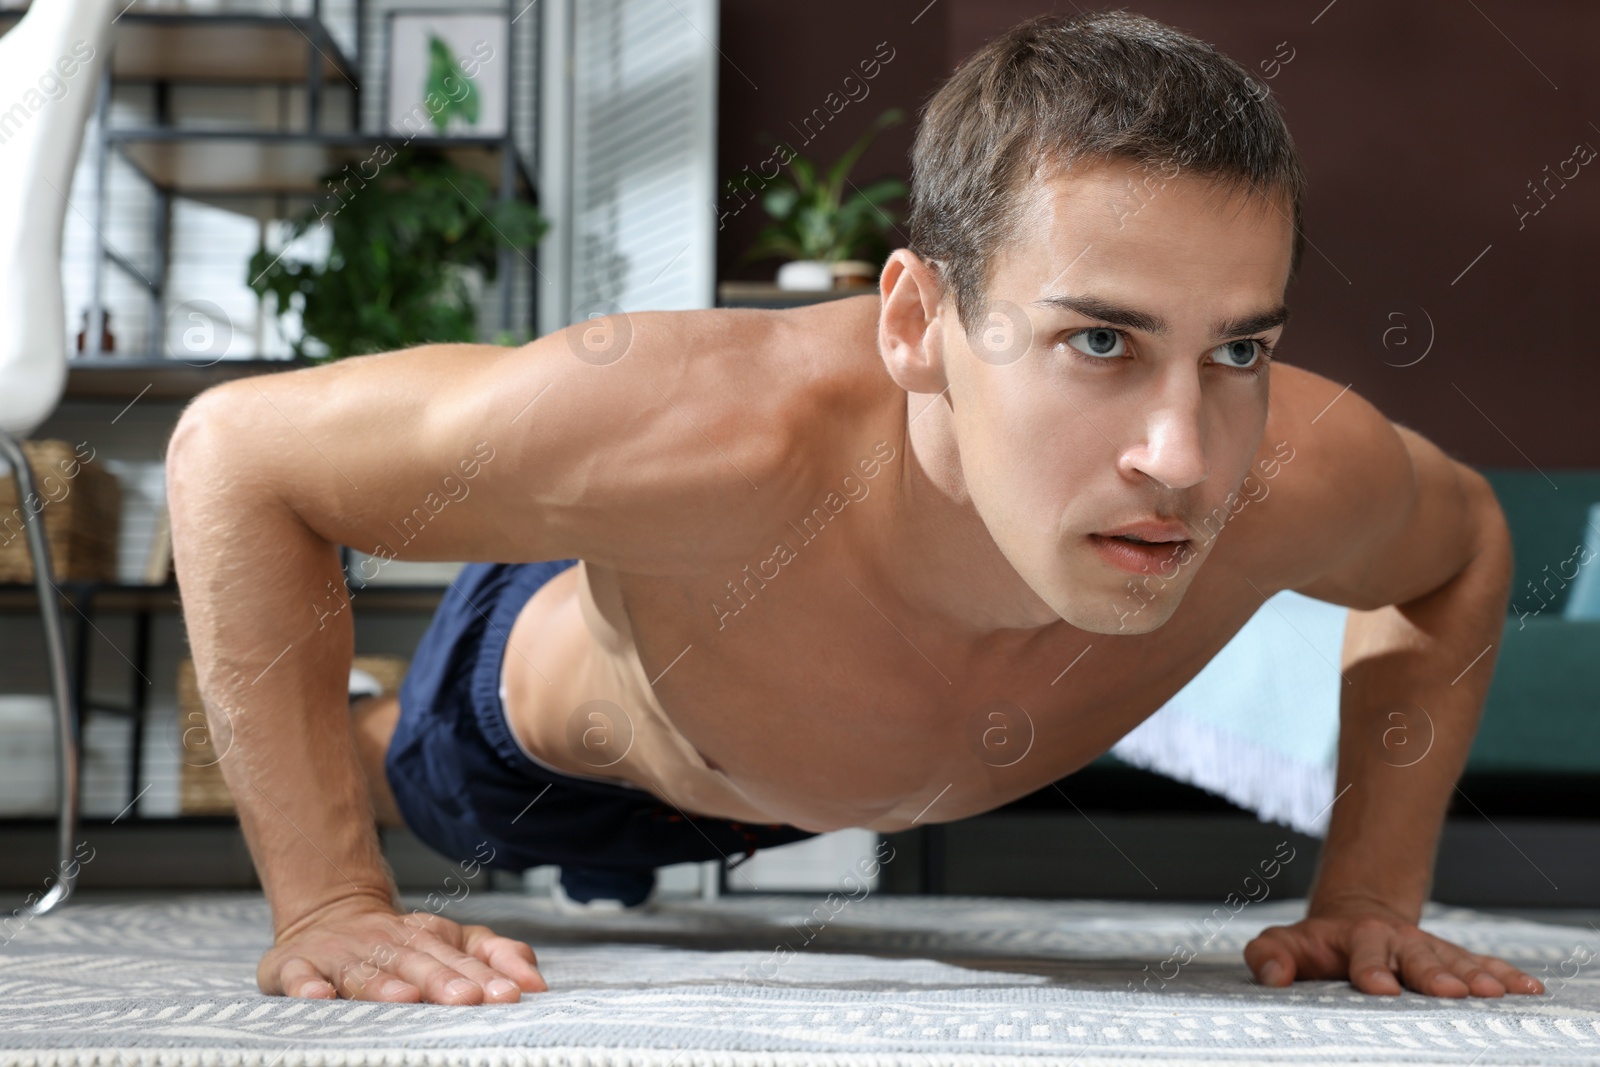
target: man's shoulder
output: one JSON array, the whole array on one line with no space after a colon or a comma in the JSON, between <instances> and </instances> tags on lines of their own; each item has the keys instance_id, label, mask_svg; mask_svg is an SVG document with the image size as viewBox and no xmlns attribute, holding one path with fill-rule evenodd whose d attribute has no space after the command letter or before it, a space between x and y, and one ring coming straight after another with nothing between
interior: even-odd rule
<instances>
[{"instance_id":1,"label":"man's shoulder","mask_svg":"<svg viewBox=\"0 0 1600 1067\"><path fill-rule=\"evenodd\" d=\"M712 309L662 314L662 327L672 332L670 344L678 354L692 358L707 372L719 375L731 385L764 390L781 403L796 407L806 394L841 404L874 392L893 384L876 349L878 299L846 298L787 309Z\"/></svg>"},{"instance_id":2,"label":"man's shoulder","mask_svg":"<svg viewBox=\"0 0 1600 1067\"><path fill-rule=\"evenodd\" d=\"M886 405L898 388L889 376L876 350L876 305L854 298L784 310L716 309L662 314L646 328L657 337L655 350L643 353L647 362L667 371L671 383L660 383L661 401L679 406L686 415L696 408L731 441L764 442L762 453L770 462L793 470L796 460L826 458L827 445Z\"/></svg>"},{"instance_id":3,"label":"man's shoulder","mask_svg":"<svg viewBox=\"0 0 1600 1067\"><path fill-rule=\"evenodd\" d=\"M776 518L803 507L845 437L858 432L871 403L884 407L884 384L894 386L876 356L875 331L859 336L869 323L863 301L839 300L854 307L784 310L715 309L639 312L604 329L629 332L627 352L605 365L583 366L582 356L557 372L564 401L582 409L581 421L608 426L603 434L584 434L588 453L566 455L575 477L569 492L604 530L583 537L596 542L584 557L624 570L679 572L715 565L747 550L752 536L768 532ZM603 328L579 323L567 331Z\"/></svg>"},{"instance_id":4,"label":"man's shoulder","mask_svg":"<svg viewBox=\"0 0 1600 1067\"><path fill-rule=\"evenodd\" d=\"M1279 589L1296 588L1314 579L1372 531L1385 529L1404 516L1414 491L1414 477L1408 451L1393 423L1353 388L1298 366L1279 364L1273 367L1267 424L1251 470L1238 494L1256 513L1240 525L1250 530L1251 556L1259 562L1262 580Z\"/></svg>"}]
</instances>

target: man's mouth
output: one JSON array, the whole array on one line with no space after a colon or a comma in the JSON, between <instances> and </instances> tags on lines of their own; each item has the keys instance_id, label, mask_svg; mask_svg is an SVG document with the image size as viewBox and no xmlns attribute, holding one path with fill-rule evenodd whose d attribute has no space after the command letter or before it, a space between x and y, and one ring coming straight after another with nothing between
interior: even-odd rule
<instances>
[{"instance_id":1,"label":"man's mouth","mask_svg":"<svg viewBox=\"0 0 1600 1067\"><path fill-rule=\"evenodd\" d=\"M1091 536L1107 540L1113 540L1141 546L1158 546L1165 547L1186 544L1188 540L1181 538L1177 538L1161 540L1147 540L1131 535L1111 535L1095 534Z\"/></svg>"},{"instance_id":2,"label":"man's mouth","mask_svg":"<svg viewBox=\"0 0 1600 1067\"><path fill-rule=\"evenodd\" d=\"M1149 541L1130 534L1113 535L1091 534L1089 539L1103 560L1120 570L1135 574L1145 574L1168 571L1175 565L1180 565L1188 556L1190 543L1186 538L1167 541Z\"/></svg>"},{"instance_id":3,"label":"man's mouth","mask_svg":"<svg viewBox=\"0 0 1600 1067\"><path fill-rule=\"evenodd\" d=\"M1152 518L1138 520L1117 525L1110 532L1100 531L1095 536L1119 540L1134 544L1171 544L1187 540L1190 530L1187 524L1175 519L1164 520Z\"/></svg>"}]
</instances>

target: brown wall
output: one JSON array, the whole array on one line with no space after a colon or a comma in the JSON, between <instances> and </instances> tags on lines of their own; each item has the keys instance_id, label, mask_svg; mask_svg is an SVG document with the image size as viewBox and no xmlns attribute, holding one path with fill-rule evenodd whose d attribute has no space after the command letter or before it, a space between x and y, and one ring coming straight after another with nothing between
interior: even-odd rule
<instances>
[{"instance_id":1,"label":"brown wall","mask_svg":"<svg viewBox=\"0 0 1600 1067\"><path fill-rule=\"evenodd\" d=\"M927 2L863 0L849 4L834 0L802 5L756 0L724 0L722 6L719 129L719 176L726 180L756 170L770 157L775 139L783 139L802 156L827 162L839 157L883 111L897 106L907 113L901 125L882 131L849 176L857 186L885 176L909 177L909 154L917 110L947 74L948 34L937 4L914 24L910 21ZM736 261L768 219L759 204L723 197L718 251L722 278L772 278L778 260L741 265ZM817 134L818 121L805 127L805 120L835 91L837 112ZM870 81L861 81L860 63L880 54L891 57ZM838 106L845 77L854 75L866 90L851 88L859 99Z\"/></svg>"},{"instance_id":2,"label":"brown wall","mask_svg":"<svg viewBox=\"0 0 1600 1067\"><path fill-rule=\"evenodd\" d=\"M856 170L856 182L896 173L906 178L915 111L963 56L1022 18L1045 11L1126 7L1195 33L1264 79L1261 62L1293 48L1293 58L1266 83L1280 96L1310 176L1306 259L1288 297L1295 316L1279 355L1352 387L1397 421L1418 429L1455 458L1478 466L1600 467L1600 376L1589 318L1600 279L1594 260L1600 229L1600 158L1564 185L1551 178L1546 207L1519 221L1513 206L1538 207L1526 183L1547 178L1581 141L1600 150L1600 6L1569 0L1529 4L1338 0L1324 11L1322 2L1149 0L1119 5L976 0L819 0L799 6L759 0L723 0L719 172L726 178L770 155L770 136L786 137L804 154L830 160L845 148L884 107L902 106L909 121L884 133ZM882 43L896 50L865 100L847 105L809 145L791 127ZM774 261L740 268L733 262L765 219L758 204L730 216L719 237L723 277L771 277ZM1387 327L1404 324L1410 347L1383 349L1380 340ZM1426 342L1431 318L1434 344L1420 363L1406 367Z\"/></svg>"}]
</instances>

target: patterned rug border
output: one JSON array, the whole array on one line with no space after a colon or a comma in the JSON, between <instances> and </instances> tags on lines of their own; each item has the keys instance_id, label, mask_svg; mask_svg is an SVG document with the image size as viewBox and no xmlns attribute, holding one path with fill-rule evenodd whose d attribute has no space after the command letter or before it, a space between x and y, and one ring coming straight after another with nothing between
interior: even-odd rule
<instances>
[{"instance_id":1,"label":"patterned rug border","mask_svg":"<svg viewBox=\"0 0 1600 1067\"><path fill-rule=\"evenodd\" d=\"M510 1047L447 1051L398 1047L360 1052L331 1049L300 1049L270 1057L261 1051L187 1048L123 1050L111 1048L12 1053L0 1051L0 1067L1039 1067L1046 1063L1066 1067L1192 1067L1269 1067L1306 1064L1326 1066L1342 1062L1329 1056L1368 1054L1372 1049L1358 1046L1349 1048L1263 1049L1259 1056L1196 1060L1193 1055L1109 1055L1084 1053L1070 1058L1058 1052L1035 1055L893 1052L880 1053L756 1052L574 1048L543 1050ZM1352 1061L1364 1067L1415 1067L1416 1060L1365 1059ZM1469 1066L1483 1061L1464 1057L1454 1062Z\"/></svg>"}]
</instances>

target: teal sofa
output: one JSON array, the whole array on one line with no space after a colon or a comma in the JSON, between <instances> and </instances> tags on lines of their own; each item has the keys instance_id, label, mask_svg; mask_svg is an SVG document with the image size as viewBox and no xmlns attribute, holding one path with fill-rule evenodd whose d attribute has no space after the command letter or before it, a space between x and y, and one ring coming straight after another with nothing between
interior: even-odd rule
<instances>
[{"instance_id":1,"label":"teal sofa","mask_svg":"<svg viewBox=\"0 0 1600 1067\"><path fill-rule=\"evenodd\" d=\"M1515 568L1510 607L1483 718L1468 761L1467 772L1600 774L1600 619L1565 619L1573 582L1565 580L1589 554L1576 552L1579 545L1596 546L1600 534L1587 528L1590 506L1600 502L1600 470L1477 468L1492 482L1512 532ZM1582 566L1600 568L1600 559Z\"/></svg>"}]
</instances>

